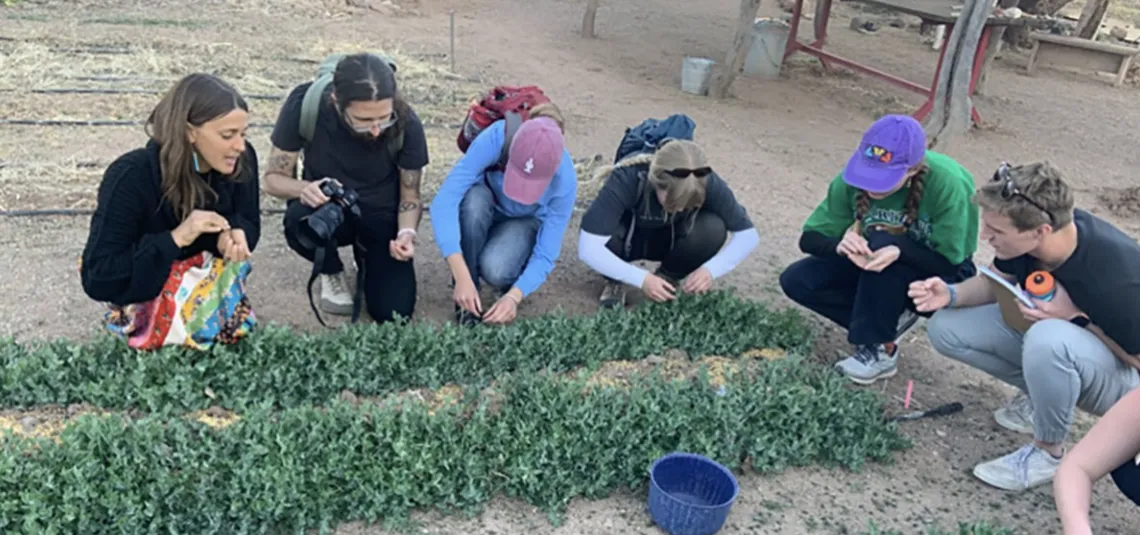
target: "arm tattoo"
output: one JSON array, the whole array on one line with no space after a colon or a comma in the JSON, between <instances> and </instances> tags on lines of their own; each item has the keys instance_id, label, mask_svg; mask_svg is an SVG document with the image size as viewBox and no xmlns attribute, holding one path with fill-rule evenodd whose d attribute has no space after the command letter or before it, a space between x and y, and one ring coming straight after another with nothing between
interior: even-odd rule
<instances>
[{"instance_id":1,"label":"arm tattoo","mask_svg":"<svg viewBox=\"0 0 1140 535\"><path fill-rule=\"evenodd\" d=\"M267 173L279 174L290 177L293 177L295 173L296 158L296 154L285 153L274 147L271 151Z\"/></svg>"},{"instance_id":2,"label":"arm tattoo","mask_svg":"<svg viewBox=\"0 0 1140 535\"><path fill-rule=\"evenodd\" d=\"M420 209L420 205L418 202L402 201L399 205L398 211L401 213L409 212Z\"/></svg>"},{"instance_id":3,"label":"arm tattoo","mask_svg":"<svg viewBox=\"0 0 1140 535\"><path fill-rule=\"evenodd\" d=\"M400 169L400 178L402 186L406 188L419 190L422 177L422 170L410 170Z\"/></svg>"}]
</instances>

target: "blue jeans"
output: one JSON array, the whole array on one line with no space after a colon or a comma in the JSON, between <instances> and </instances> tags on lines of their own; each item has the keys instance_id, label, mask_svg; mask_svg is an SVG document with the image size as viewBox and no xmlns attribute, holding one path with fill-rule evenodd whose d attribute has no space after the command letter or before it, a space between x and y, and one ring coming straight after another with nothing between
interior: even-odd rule
<instances>
[{"instance_id":1,"label":"blue jeans","mask_svg":"<svg viewBox=\"0 0 1140 535\"><path fill-rule=\"evenodd\" d=\"M534 249L540 224L539 219L532 217L510 218L497 210L493 191L484 183L480 182L470 188L461 202L459 212L461 251L476 288L480 288L480 280L485 281L494 288L504 292L509 290L524 270Z\"/></svg>"}]
</instances>

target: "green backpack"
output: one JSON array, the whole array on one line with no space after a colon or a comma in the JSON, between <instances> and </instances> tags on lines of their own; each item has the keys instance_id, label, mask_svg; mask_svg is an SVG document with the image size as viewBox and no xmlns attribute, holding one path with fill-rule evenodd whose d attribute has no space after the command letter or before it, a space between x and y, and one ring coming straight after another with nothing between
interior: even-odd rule
<instances>
[{"instance_id":1,"label":"green backpack","mask_svg":"<svg viewBox=\"0 0 1140 535\"><path fill-rule=\"evenodd\" d=\"M337 65L347 54L339 53L327 55L317 68L316 75L312 83L305 93L302 101L299 125L299 132L306 145L312 141L315 131L316 124L322 103L327 96ZM389 147L393 160L396 160L403 146L403 131L401 130L391 137ZM397 64L385 54L372 53L389 65L394 72L397 70Z\"/></svg>"}]
</instances>

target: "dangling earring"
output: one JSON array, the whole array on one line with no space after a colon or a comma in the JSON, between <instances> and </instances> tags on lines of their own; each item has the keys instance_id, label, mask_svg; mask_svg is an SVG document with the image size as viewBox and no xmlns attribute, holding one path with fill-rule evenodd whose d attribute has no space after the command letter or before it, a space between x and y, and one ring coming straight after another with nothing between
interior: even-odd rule
<instances>
[{"instance_id":1,"label":"dangling earring","mask_svg":"<svg viewBox=\"0 0 1140 535\"><path fill-rule=\"evenodd\" d=\"M201 172L199 164L199 160L198 155L196 151L192 152L194 171L199 173Z\"/></svg>"}]
</instances>

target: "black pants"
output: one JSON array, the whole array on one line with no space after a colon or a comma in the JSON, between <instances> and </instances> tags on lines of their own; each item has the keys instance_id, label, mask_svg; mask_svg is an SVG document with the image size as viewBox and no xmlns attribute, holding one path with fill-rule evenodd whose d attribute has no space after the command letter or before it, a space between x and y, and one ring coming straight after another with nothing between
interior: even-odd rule
<instances>
[{"instance_id":1,"label":"black pants","mask_svg":"<svg viewBox=\"0 0 1140 535\"><path fill-rule=\"evenodd\" d=\"M855 345L869 345L894 342L897 332L899 318L905 310L916 311L913 302L907 294L911 282L928 278L937 274L922 271L898 259L881 272L865 271L859 268L848 259L840 256L821 257L812 255L795 262L780 274L780 284L784 293L795 302L827 318L848 331L848 341ZM943 279L950 283L959 282L963 277L955 276ZM972 262L958 271L972 274ZM919 314L928 317L930 313Z\"/></svg>"},{"instance_id":2,"label":"black pants","mask_svg":"<svg viewBox=\"0 0 1140 535\"><path fill-rule=\"evenodd\" d=\"M1135 504L1140 505L1140 467L1136 466L1134 459L1128 459L1125 463L1111 472L1111 476L1114 482L1120 491Z\"/></svg>"},{"instance_id":3,"label":"black pants","mask_svg":"<svg viewBox=\"0 0 1140 535\"><path fill-rule=\"evenodd\" d=\"M681 280L700 267L720 250L727 238L726 226L721 218L710 212L698 211L691 226L685 221L679 221L670 226L654 229L644 229L635 226L630 253L626 254L625 245L628 226L623 217L623 224L607 243L607 247L620 258L628 262L643 260L660 262L659 273L674 280Z\"/></svg>"},{"instance_id":4,"label":"black pants","mask_svg":"<svg viewBox=\"0 0 1140 535\"><path fill-rule=\"evenodd\" d=\"M353 253L358 267L364 270L364 295L368 313L375 320L381 323L395 319L395 315L407 319L411 318L417 298L414 259L404 262L395 259L390 255L389 242L396 237L398 224L394 218L386 218L366 213L357 221L347 212L345 220L337 229L335 235L338 246L353 245ZM311 262L315 261L316 250L304 247L297 237L302 219L314 210L294 200L288 202L284 220L285 238L290 248ZM324 264L320 270L321 274L338 274L344 272L344 266L336 250L331 250L326 253Z\"/></svg>"}]
</instances>

